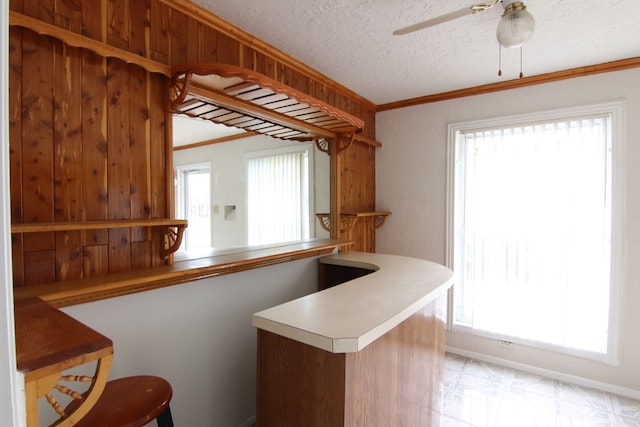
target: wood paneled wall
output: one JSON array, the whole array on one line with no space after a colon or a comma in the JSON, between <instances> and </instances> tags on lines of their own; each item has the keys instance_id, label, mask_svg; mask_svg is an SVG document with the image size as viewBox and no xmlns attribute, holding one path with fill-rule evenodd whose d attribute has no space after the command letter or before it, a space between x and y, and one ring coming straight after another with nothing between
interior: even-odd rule
<instances>
[{"instance_id":1,"label":"wood paneled wall","mask_svg":"<svg viewBox=\"0 0 640 427\"><path fill-rule=\"evenodd\" d=\"M57 40L19 27L10 27L10 143L12 224L101 220L167 218L171 212L171 160L167 122L168 82L166 77L116 59L107 59L87 50L68 46ZM172 3L157 0L9 0L11 10L63 28L170 66L190 61L212 61L232 64L255 70L361 118L365 121L364 135L375 139L375 107L338 88L335 82L310 77L302 64L298 69L279 52L272 55L263 48L257 49L229 35L229 27L217 28L196 16L208 16L206 12L183 0ZM94 276L154 266L164 262L161 256L162 234L153 227L127 229L13 234L14 286L20 286ZM356 142L342 153L340 195L344 211L370 211L375 209L375 148Z\"/></svg>"}]
</instances>

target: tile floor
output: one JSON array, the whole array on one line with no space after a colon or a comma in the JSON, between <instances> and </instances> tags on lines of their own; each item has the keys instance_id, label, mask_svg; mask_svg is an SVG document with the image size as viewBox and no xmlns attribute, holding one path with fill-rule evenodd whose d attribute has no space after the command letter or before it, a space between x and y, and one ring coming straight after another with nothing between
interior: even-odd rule
<instances>
[{"instance_id":1,"label":"tile floor","mask_svg":"<svg viewBox=\"0 0 640 427\"><path fill-rule=\"evenodd\" d=\"M640 402L597 390L576 386L483 362L454 355L447 354L444 377L444 397L441 409L441 427L607 427L640 426Z\"/></svg>"}]
</instances>

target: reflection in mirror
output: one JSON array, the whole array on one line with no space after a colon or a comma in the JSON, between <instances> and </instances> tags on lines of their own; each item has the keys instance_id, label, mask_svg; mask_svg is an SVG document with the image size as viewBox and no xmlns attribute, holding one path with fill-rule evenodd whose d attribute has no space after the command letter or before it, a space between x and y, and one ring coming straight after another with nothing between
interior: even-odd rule
<instances>
[{"instance_id":1,"label":"reflection in mirror","mask_svg":"<svg viewBox=\"0 0 640 427\"><path fill-rule=\"evenodd\" d=\"M173 126L176 217L189 221L177 259L192 258L220 251L229 252L244 250L249 246L261 246L279 243L305 240L316 237L328 238L329 234L317 222L315 212L328 212L330 207L329 180L329 156L319 151L312 142L285 141L258 134L249 135L242 130L182 115L173 115Z\"/></svg>"}]
</instances>

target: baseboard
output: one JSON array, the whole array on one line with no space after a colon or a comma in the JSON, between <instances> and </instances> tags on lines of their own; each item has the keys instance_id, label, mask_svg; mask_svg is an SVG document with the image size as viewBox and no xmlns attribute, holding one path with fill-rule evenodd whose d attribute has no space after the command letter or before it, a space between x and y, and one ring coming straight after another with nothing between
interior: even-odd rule
<instances>
[{"instance_id":1,"label":"baseboard","mask_svg":"<svg viewBox=\"0 0 640 427\"><path fill-rule=\"evenodd\" d=\"M640 391L614 385L564 373L524 364L484 354L452 347L446 346L445 351L454 354L491 363L502 366L557 380L581 386L588 387L619 395L636 400L640 400Z\"/></svg>"}]
</instances>

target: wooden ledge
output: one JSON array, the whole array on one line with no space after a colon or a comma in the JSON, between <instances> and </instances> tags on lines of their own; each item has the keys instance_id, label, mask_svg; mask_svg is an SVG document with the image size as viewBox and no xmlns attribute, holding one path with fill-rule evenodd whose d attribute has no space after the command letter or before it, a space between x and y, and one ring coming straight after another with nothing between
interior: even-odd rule
<instances>
[{"instance_id":1,"label":"wooden ledge","mask_svg":"<svg viewBox=\"0 0 640 427\"><path fill-rule=\"evenodd\" d=\"M353 241L333 239L319 239L298 243L260 248L175 262L171 265L166 265L152 268L88 278L14 288L14 296L15 300L31 297L38 297L55 307L63 307L135 293L221 275L233 273L331 253L336 249L351 245Z\"/></svg>"},{"instance_id":2,"label":"wooden ledge","mask_svg":"<svg viewBox=\"0 0 640 427\"><path fill-rule=\"evenodd\" d=\"M163 257L166 259L180 247L184 231L187 226L187 220L169 219L138 219L136 220L116 220L94 221L68 222L44 223L32 223L12 224L11 229L12 234L24 233L47 232L60 232L104 229L146 227L164 227L164 246L162 252Z\"/></svg>"}]
</instances>

